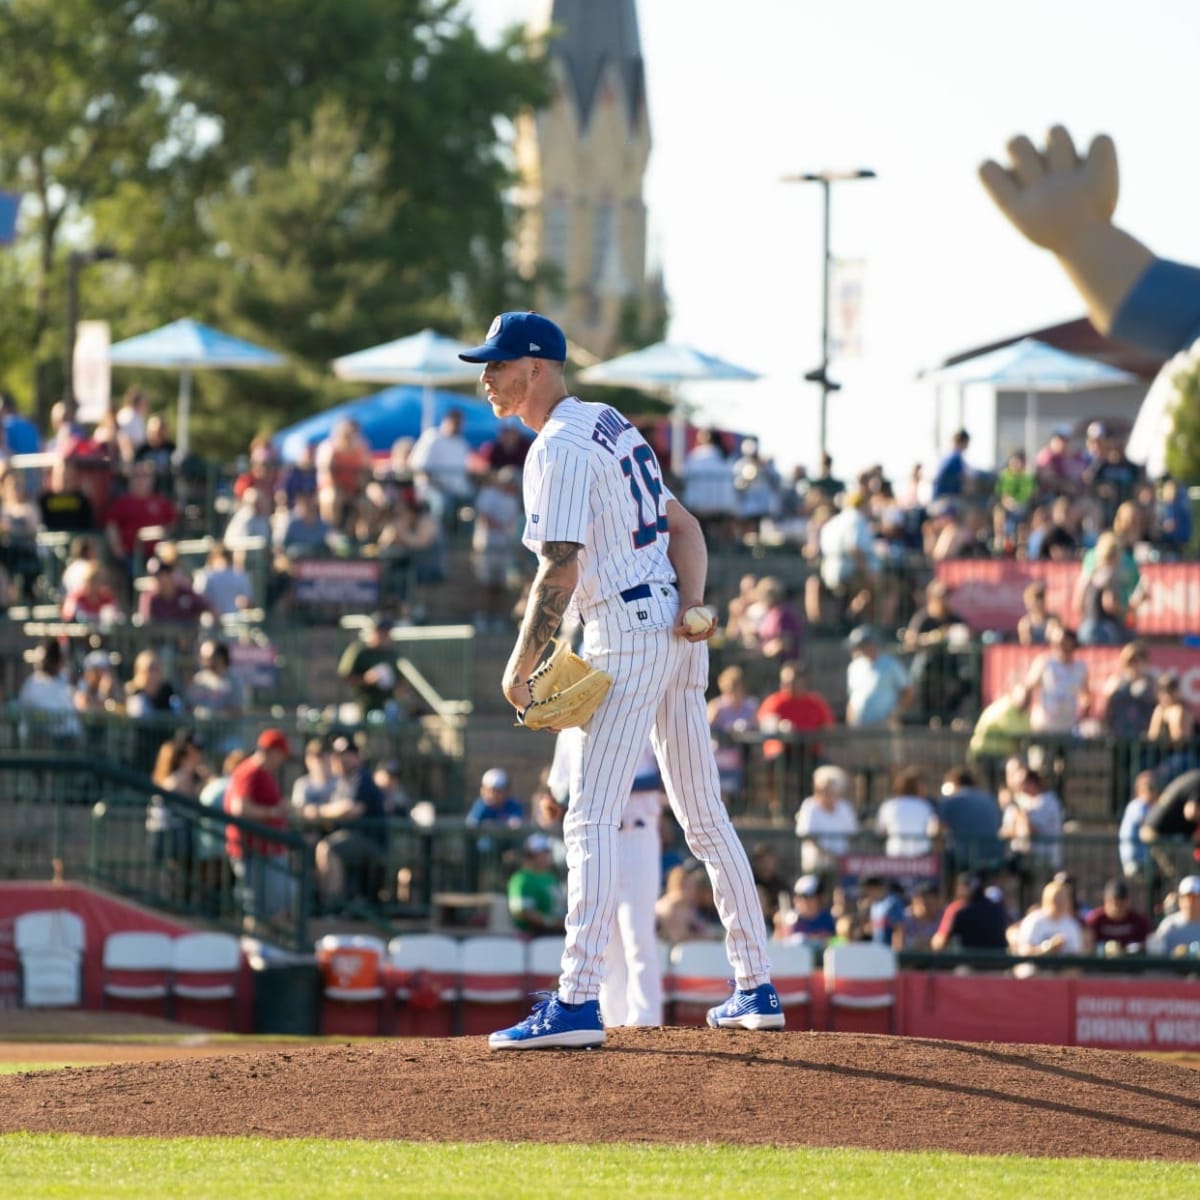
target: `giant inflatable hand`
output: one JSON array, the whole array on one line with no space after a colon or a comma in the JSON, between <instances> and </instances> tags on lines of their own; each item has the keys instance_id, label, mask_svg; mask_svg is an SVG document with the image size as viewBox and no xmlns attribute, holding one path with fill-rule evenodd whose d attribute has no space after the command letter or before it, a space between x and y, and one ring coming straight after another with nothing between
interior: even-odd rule
<instances>
[{"instance_id":1,"label":"giant inflatable hand","mask_svg":"<svg viewBox=\"0 0 1200 1200\"><path fill-rule=\"evenodd\" d=\"M1200 270L1158 258L1145 245L1112 223L1118 195L1118 167L1113 141L1105 135L1098 135L1081 158L1069 133L1061 125L1052 128L1041 151L1024 134L1013 138L1007 145L1009 166L988 160L979 168L980 179L993 200L1022 234L1056 256L1084 300L1096 329L1167 355L1188 346L1200 332Z\"/></svg>"},{"instance_id":2,"label":"giant inflatable hand","mask_svg":"<svg viewBox=\"0 0 1200 1200\"><path fill-rule=\"evenodd\" d=\"M1049 131L1044 152L1039 152L1027 136L1017 135L1006 144L1011 165L1009 170L990 160L980 167L981 180L993 199L1017 227L1033 242L1062 256L1071 256L1081 239L1089 239L1098 227L1111 226L1118 195L1118 174L1115 147L1108 135L1099 135L1093 141L1086 156L1081 159L1068 132L1059 125Z\"/></svg>"},{"instance_id":3,"label":"giant inflatable hand","mask_svg":"<svg viewBox=\"0 0 1200 1200\"><path fill-rule=\"evenodd\" d=\"M1149 249L1112 224L1118 196L1118 172L1115 148L1108 135L1097 136L1082 159L1069 133L1059 125L1050 130L1041 153L1027 136L1019 135L1008 142L1009 168L989 160L980 167L980 179L996 204L1028 239L1054 253L1086 301L1092 322L1105 334L1111 329L1117 310L1153 257Z\"/></svg>"}]
</instances>

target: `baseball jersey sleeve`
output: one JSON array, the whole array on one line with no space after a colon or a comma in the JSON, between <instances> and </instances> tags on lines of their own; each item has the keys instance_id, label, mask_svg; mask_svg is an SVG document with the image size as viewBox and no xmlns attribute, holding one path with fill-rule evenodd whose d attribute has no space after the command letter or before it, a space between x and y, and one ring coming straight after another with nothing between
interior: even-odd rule
<instances>
[{"instance_id":1,"label":"baseball jersey sleeve","mask_svg":"<svg viewBox=\"0 0 1200 1200\"><path fill-rule=\"evenodd\" d=\"M590 518L588 502L591 468L587 452L569 442L563 441L547 447L542 468L526 497L527 518L523 542L536 553L545 542L571 542L586 545Z\"/></svg>"}]
</instances>

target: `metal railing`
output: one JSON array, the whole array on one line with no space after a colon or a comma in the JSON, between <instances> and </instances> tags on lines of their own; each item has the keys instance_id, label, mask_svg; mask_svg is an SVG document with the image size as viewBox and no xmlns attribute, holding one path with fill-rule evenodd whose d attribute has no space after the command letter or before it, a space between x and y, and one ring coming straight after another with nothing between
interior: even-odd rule
<instances>
[{"instance_id":1,"label":"metal railing","mask_svg":"<svg viewBox=\"0 0 1200 1200\"><path fill-rule=\"evenodd\" d=\"M183 689L196 668L196 650L201 640L217 637L231 646L234 673L246 683L253 706L262 709L333 704L350 700L349 689L336 673L336 665L367 617L352 614L327 627L314 628L300 622L265 621L257 611L216 621L199 622L190 626L163 626L131 621L96 623L62 621L58 605L10 608L10 621L0 624L0 662L9 668L4 674L7 695L14 695L26 672L22 660L42 638L56 638L65 647L68 665L78 669L89 650L107 650L126 676L139 651L154 650L162 661L166 676ZM420 683L417 689L430 711L445 715L461 715L471 709L475 630L468 624L395 627L390 638L400 671Z\"/></svg>"},{"instance_id":2,"label":"metal railing","mask_svg":"<svg viewBox=\"0 0 1200 1200\"><path fill-rule=\"evenodd\" d=\"M328 713L317 707L289 714L256 713L237 717L203 717L169 712L135 719L119 713L52 713L13 705L0 711L0 780L12 755L44 754L42 773L52 781L46 785L61 789L67 786L51 767L59 755L82 754L99 769L130 770L143 780L151 774L160 748L184 727L193 733L202 745L213 769L219 771L223 756L232 749L252 750L259 734L267 727L282 728L292 739L298 754L308 739L349 731L357 736L365 763L396 763L399 782L413 803L424 800L443 811L461 809L464 786L465 720L434 717L387 721L342 722L343 711ZM291 770L302 769L297 761Z\"/></svg>"},{"instance_id":3,"label":"metal railing","mask_svg":"<svg viewBox=\"0 0 1200 1200\"><path fill-rule=\"evenodd\" d=\"M889 795L892 773L901 766L921 768L929 794L935 794L945 771L968 764L973 768L981 785L995 792L1003 782L1005 760L1015 754L1038 766L1062 801L1067 819L1103 825L1117 821L1131 796L1134 778L1142 770L1152 771L1160 788L1182 771L1200 765L1200 739L1189 745L1170 745L1138 739L1096 738L1031 734L1011 739L1006 753L982 756L970 752L971 730L901 724L894 728L859 728L837 726L815 732L747 730L713 735L720 755L728 764L728 804L735 815L748 818L790 819L811 791L814 768L833 763L850 773L854 789L850 799L862 812L874 808Z\"/></svg>"},{"instance_id":4,"label":"metal railing","mask_svg":"<svg viewBox=\"0 0 1200 1200\"><path fill-rule=\"evenodd\" d=\"M321 916L354 917L386 930L434 923L440 896L502 895L521 858L521 843L531 829L467 828L461 819L445 819L423 826L402 818L356 822L352 828L375 848L346 875L338 895L323 895L316 867L316 844L336 829L291 812L287 829L271 830L155 787L139 773L85 756L8 751L0 760L0 874L12 878L81 880L158 909L235 931L250 930L282 946L307 949L311 922ZM884 839L864 832L840 847L823 872L829 886L854 887L867 872L899 879L932 878L950 895L953 874L964 866L987 870L1006 890L1017 912L1034 902L1043 884L1061 871L1070 875L1081 898L1096 902L1107 880L1123 872L1114 835L1074 834L1039 840L1019 855L1008 845L997 863L994 840L983 846L934 844L927 855L886 858ZM1179 876L1192 870L1190 841L1163 841L1130 883L1136 905L1151 913ZM753 853L765 842L773 846L784 879L794 878L805 865L801 844L787 829L742 824L740 834ZM262 870L258 891L279 897L268 904L228 853L231 828L257 848Z\"/></svg>"}]
</instances>

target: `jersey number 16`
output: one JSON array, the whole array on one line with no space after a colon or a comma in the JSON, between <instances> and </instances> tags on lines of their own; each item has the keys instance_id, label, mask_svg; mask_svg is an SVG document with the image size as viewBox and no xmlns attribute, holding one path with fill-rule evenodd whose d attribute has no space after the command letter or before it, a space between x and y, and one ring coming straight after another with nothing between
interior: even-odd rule
<instances>
[{"instance_id":1,"label":"jersey number 16","mask_svg":"<svg viewBox=\"0 0 1200 1200\"><path fill-rule=\"evenodd\" d=\"M642 443L634 448L631 455L622 456L620 466L627 480L638 511L638 525L632 532L633 546L638 550L654 542L660 533L666 533L668 529L667 519L661 507L662 485L654 452L648 444ZM649 508L649 521L645 520L647 503Z\"/></svg>"}]
</instances>

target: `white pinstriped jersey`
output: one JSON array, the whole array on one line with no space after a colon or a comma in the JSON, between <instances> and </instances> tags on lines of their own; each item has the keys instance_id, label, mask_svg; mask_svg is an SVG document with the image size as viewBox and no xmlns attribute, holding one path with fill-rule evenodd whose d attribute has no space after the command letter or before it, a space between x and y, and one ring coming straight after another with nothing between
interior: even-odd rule
<instances>
[{"instance_id":1,"label":"white pinstriped jersey","mask_svg":"<svg viewBox=\"0 0 1200 1200\"><path fill-rule=\"evenodd\" d=\"M574 599L582 613L640 583L675 583L675 574L667 555L666 505L673 496L663 481L657 457L638 431L614 408L569 396L557 404L528 452L523 475L526 522L523 541L536 555L545 542L571 542L581 545L579 581Z\"/></svg>"}]
</instances>

